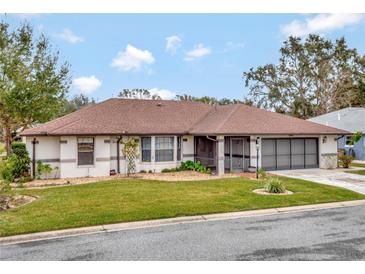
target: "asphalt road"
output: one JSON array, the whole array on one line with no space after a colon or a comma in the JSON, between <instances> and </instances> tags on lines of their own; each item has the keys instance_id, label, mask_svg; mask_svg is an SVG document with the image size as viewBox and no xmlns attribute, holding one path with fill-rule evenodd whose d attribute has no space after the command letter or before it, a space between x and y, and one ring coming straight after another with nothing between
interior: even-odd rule
<instances>
[{"instance_id":1,"label":"asphalt road","mask_svg":"<svg viewBox=\"0 0 365 274\"><path fill-rule=\"evenodd\" d=\"M0 260L7 260L365 260L365 206L330 209L266 216L182 224L95 234L9 245L0 247Z\"/></svg>"}]
</instances>

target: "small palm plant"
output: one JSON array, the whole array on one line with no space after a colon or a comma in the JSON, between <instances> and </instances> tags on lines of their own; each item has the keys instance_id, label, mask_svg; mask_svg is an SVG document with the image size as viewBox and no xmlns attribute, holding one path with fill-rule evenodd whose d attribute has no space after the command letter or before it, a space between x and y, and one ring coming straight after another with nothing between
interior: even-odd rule
<instances>
[{"instance_id":1,"label":"small palm plant","mask_svg":"<svg viewBox=\"0 0 365 274\"><path fill-rule=\"evenodd\" d=\"M286 189L282 182L281 182L279 178L270 176L270 177L267 178L267 182L265 186L266 191L270 193L285 193L286 191Z\"/></svg>"},{"instance_id":2,"label":"small palm plant","mask_svg":"<svg viewBox=\"0 0 365 274\"><path fill-rule=\"evenodd\" d=\"M44 175L46 176L46 179L48 179L48 177L51 173L53 169L50 164L46 164L39 160L37 162L37 179L41 179L41 176Z\"/></svg>"}]
</instances>

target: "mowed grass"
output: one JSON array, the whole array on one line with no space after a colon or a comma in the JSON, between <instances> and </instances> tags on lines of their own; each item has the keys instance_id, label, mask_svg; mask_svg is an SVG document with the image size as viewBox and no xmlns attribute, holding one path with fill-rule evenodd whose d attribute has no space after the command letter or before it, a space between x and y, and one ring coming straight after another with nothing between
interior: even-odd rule
<instances>
[{"instance_id":1,"label":"mowed grass","mask_svg":"<svg viewBox=\"0 0 365 274\"><path fill-rule=\"evenodd\" d=\"M361 175L365 175L365 170L349 170L351 171L346 171L346 173L351 173ZM365 164L359 163L351 163L350 167L351 166L354 167L365 168Z\"/></svg>"},{"instance_id":2,"label":"mowed grass","mask_svg":"<svg viewBox=\"0 0 365 274\"><path fill-rule=\"evenodd\" d=\"M365 168L365 164L359 163L351 163L350 166L358 167Z\"/></svg>"},{"instance_id":3,"label":"mowed grass","mask_svg":"<svg viewBox=\"0 0 365 274\"><path fill-rule=\"evenodd\" d=\"M167 182L130 179L102 182L82 185L58 187L43 189L23 189L18 191L22 194L35 195L40 198L32 203L18 208L0 212L0 236L6 236L18 234L69 228L123 222L183 216L223 212L227 212L278 207L301 205L360 199L364 200L365 196L343 189L314 183L306 181L287 178L281 178L288 189L296 193L288 196L270 196L254 194L252 190L264 187L264 182L240 178L231 178L205 181L183 182Z\"/></svg>"},{"instance_id":4,"label":"mowed grass","mask_svg":"<svg viewBox=\"0 0 365 274\"><path fill-rule=\"evenodd\" d=\"M346 173L350 173L354 174L363 175L365 176L365 170L354 170L350 171L346 171Z\"/></svg>"}]
</instances>

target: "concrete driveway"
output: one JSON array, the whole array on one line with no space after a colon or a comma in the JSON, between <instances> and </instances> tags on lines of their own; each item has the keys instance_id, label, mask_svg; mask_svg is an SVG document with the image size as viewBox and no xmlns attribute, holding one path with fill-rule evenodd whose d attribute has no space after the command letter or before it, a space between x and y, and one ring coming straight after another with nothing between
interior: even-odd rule
<instances>
[{"instance_id":1,"label":"concrete driveway","mask_svg":"<svg viewBox=\"0 0 365 274\"><path fill-rule=\"evenodd\" d=\"M362 175L347 173L343 171L355 170L357 169L335 169L331 170L321 169L301 169L299 170L291 170L273 171L269 172L272 174L294 178L302 179L315 182L345 188L365 195L365 176Z\"/></svg>"}]
</instances>

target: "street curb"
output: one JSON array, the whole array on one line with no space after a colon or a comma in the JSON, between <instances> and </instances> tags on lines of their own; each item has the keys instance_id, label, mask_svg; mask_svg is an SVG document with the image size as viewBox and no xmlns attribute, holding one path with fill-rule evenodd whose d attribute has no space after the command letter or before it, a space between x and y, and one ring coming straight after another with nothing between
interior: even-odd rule
<instances>
[{"instance_id":1,"label":"street curb","mask_svg":"<svg viewBox=\"0 0 365 274\"><path fill-rule=\"evenodd\" d=\"M102 225L93 226L52 231L27 234L3 237L0 237L0 245L6 245L37 241L47 240L68 237L102 233L126 230L145 228L188 223L213 221L262 216L284 214L298 212L311 211L325 209L329 209L365 205L365 200L356 200L354 201L350 201L327 203L308 205L288 207L265 209L254 210L235 212L202 215L181 217L132 222Z\"/></svg>"}]
</instances>

